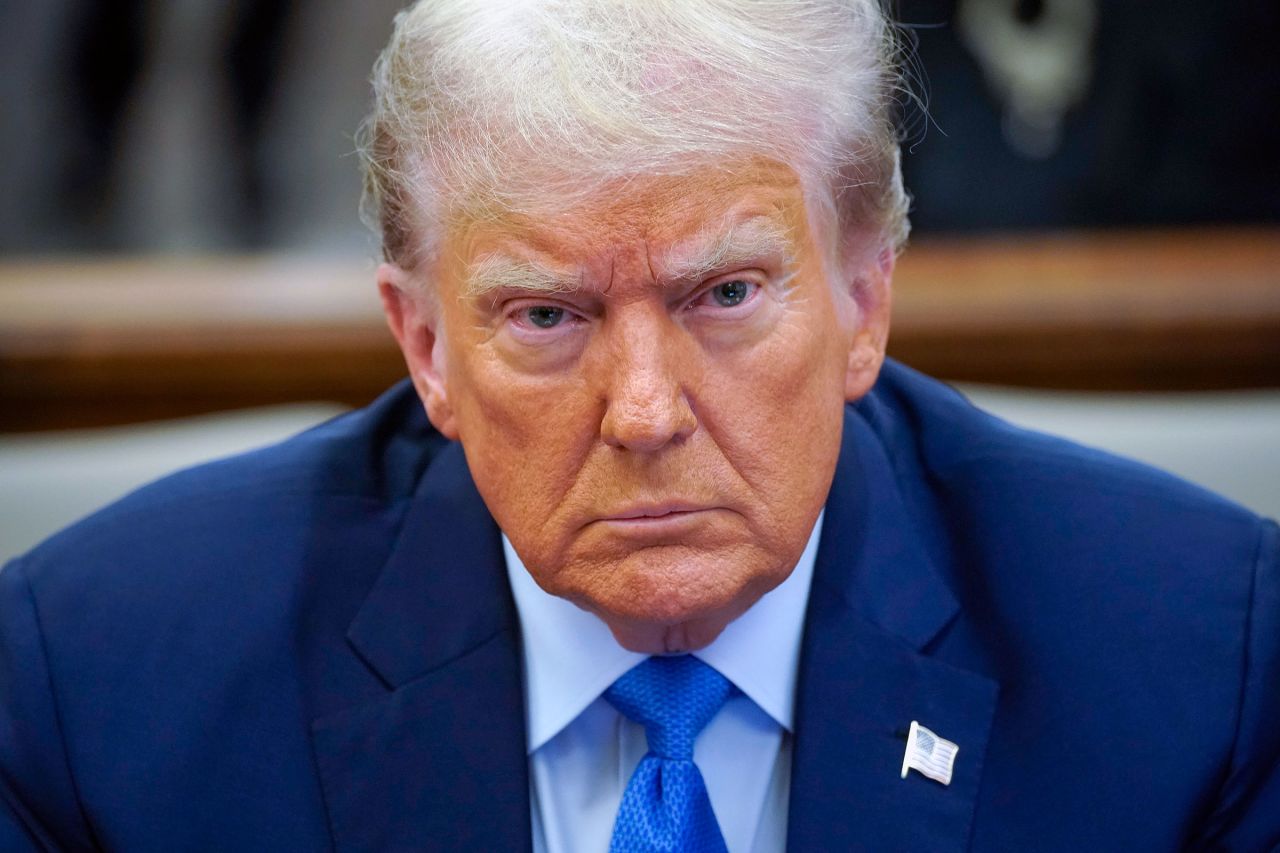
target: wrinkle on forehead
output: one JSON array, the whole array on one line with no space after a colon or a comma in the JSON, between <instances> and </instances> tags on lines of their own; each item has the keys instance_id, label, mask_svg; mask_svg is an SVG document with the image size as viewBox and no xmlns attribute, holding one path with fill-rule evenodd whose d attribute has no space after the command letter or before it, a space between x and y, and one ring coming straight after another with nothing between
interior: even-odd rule
<instances>
[{"instance_id":1,"label":"wrinkle on forehead","mask_svg":"<svg viewBox=\"0 0 1280 853\"><path fill-rule=\"evenodd\" d=\"M526 214L475 221L459 235L464 249L460 255L462 294L475 297L503 290L547 294L574 292L593 285L607 291L624 257L632 256L652 280L689 282L763 259L781 259L790 268L805 238L806 208L794 173L772 164L754 164L742 170L711 170L681 178L632 179L590 205L537 218ZM733 202L717 211L702 209L706 202L729 195Z\"/></svg>"},{"instance_id":2,"label":"wrinkle on forehead","mask_svg":"<svg viewBox=\"0 0 1280 853\"><path fill-rule=\"evenodd\" d=\"M652 281L695 282L712 275L751 265L764 259L780 259L784 268L791 269L795 266L794 242L788 228L774 216L758 213L720 227L708 228L695 236L669 247L655 249L647 239L643 244L645 263ZM531 257L515 257L498 251L483 256L469 266L465 275L465 292L473 298L501 290L549 294L574 292L583 288L587 278L585 270L560 268ZM604 289L608 291L616 271L615 259L611 257L609 280Z\"/></svg>"}]
</instances>

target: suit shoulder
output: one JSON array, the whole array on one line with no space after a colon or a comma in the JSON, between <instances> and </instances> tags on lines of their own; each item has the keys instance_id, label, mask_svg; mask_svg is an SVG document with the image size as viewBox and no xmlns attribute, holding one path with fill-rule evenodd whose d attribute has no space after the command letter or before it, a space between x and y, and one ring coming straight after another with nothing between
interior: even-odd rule
<instances>
[{"instance_id":1,"label":"suit shoulder","mask_svg":"<svg viewBox=\"0 0 1280 853\"><path fill-rule=\"evenodd\" d=\"M176 588L199 586L209 595L222 588L234 595L242 573L255 573L262 563L272 563L278 573L254 581L285 583L290 569L302 567L328 531L392 525L435 452L445 441L428 426L411 388L402 383L366 408L334 419L275 445L183 470L142 487L46 540L21 559L33 589L54 600L81 600L101 591L101 601L179 597Z\"/></svg>"},{"instance_id":2,"label":"suit shoulder","mask_svg":"<svg viewBox=\"0 0 1280 853\"><path fill-rule=\"evenodd\" d=\"M1001 498L990 505L1005 514L1042 511L1095 513L1105 507L1130 513L1148 512L1173 518L1194 517L1203 523L1256 532L1262 521L1256 514L1220 495L1156 467L1044 433L1019 427L973 405L955 389L894 363L864 411L893 457L911 459L936 488L944 493Z\"/></svg>"},{"instance_id":3,"label":"suit shoulder","mask_svg":"<svg viewBox=\"0 0 1280 853\"><path fill-rule=\"evenodd\" d=\"M1146 624L1153 633L1182 630L1201 617L1220 625L1238 625L1247 610L1260 553L1270 523L1234 502L1159 469L1062 439L1016 427L975 407L956 391L897 365L861 412L876 430L896 470L897 481L918 518L923 538L963 599L981 595L980 587L1018 593L1008 601L1055 601L1056 606L1081 613L1104 613L1119 606L1135 608L1132 624Z\"/></svg>"}]
</instances>

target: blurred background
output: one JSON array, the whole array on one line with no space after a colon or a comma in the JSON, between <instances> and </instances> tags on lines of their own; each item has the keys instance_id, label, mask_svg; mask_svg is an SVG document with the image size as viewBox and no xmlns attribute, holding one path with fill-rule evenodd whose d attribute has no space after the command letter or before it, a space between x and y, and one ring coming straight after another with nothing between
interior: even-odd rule
<instances>
[{"instance_id":1,"label":"blurred background","mask_svg":"<svg viewBox=\"0 0 1280 853\"><path fill-rule=\"evenodd\" d=\"M352 137L367 107L369 69L403 0L41 0L0 4L0 498L51 485L67 519L120 492L125 481L276 437L345 406L360 405L404 372L380 318L371 279L376 244L357 220L359 181ZM1274 514L1280 509L1280 112L1280 2L1265 0L899 0L915 94L904 101L904 171L915 202L913 244L899 267L892 352L1016 419L1145 458L1195 477ZM43 527L11 499L0 505L0 558L27 545ZM107 452L79 456L58 481L55 460L117 438L125 442L96 492L88 473ZM1227 464L1209 450L1234 447L1242 473L1213 483ZM231 410L242 420L171 421ZM262 415L286 404L279 422Z\"/></svg>"},{"instance_id":2,"label":"blurred background","mask_svg":"<svg viewBox=\"0 0 1280 853\"><path fill-rule=\"evenodd\" d=\"M8 254L296 249L330 252L363 251L369 246L354 213L358 186L351 138L367 106L367 73L403 0L44 0L0 5L0 79L5 133L0 134L0 250ZM909 107L906 175L918 201L913 218L919 235L1031 229L1276 222L1280 215L1280 60L1280 4L1267 0L899 0L899 16L918 45L910 69L932 119Z\"/></svg>"}]
</instances>

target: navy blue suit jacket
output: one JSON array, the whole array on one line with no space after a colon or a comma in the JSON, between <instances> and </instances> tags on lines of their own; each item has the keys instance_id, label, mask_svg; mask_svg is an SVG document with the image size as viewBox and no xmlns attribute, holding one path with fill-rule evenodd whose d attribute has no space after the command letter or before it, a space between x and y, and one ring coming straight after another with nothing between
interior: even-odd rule
<instances>
[{"instance_id":1,"label":"navy blue suit jacket","mask_svg":"<svg viewBox=\"0 0 1280 853\"><path fill-rule=\"evenodd\" d=\"M496 528L470 479L461 450L429 429L412 389L402 384L373 405L275 447L179 474L141 490L47 542L0 572L0 850L522 850L531 844L518 631ZM890 363L871 396L848 409L809 602L800 673L789 825L789 850L1266 850L1280 839L1280 541L1275 525L1190 485L1149 469L1001 423L933 381ZM960 745L951 785L899 775L905 730L913 719Z\"/></svg>"}]
</instances>

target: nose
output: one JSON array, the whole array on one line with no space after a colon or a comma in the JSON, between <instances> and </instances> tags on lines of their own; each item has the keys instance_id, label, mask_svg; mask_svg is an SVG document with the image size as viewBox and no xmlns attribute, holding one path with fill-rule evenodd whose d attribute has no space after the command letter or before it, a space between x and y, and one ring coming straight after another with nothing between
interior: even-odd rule
<instances>
[{"instance_id":1,"label":"nose","mask_svg":"<svg viewBox=\"0 0 1280 853\"><path fill-rule=\"evenodd\" d=\"M689 400L685 374L690 368L689 359L682 354L675 333L656 324L640 324L616 330L614 346L610 347L607 370L606 407L601 424L601 436L606 445L638 452L653 452L683 440L697 431L698 420Z\"/></svg>"}]
</instances>

